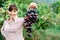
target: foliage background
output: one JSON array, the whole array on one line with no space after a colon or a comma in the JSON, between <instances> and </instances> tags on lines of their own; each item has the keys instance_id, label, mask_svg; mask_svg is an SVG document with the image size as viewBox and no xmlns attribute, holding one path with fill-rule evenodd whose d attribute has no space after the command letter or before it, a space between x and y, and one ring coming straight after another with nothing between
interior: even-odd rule
<instances>
[{"instance_id":1,"label":"foliage background","mask_svg":"<svg viewBox=\"0 0 60 40\"><path fill-rule=\"evenodd\" d=\"M47 4L37 4L38 8L37 9L39 15L38 19L39 18L38 22L36 22L36 23L32 25L33 32L32 33L32 37L31 38L26 35L26 32L24 28L24 32L23 30L24 34L23 32L25 40L60 40L60 2L58 1L56 2L55 2L49 5ZM3 22L7 17L8 19L8 16L7 11L10 4L16 4L16 6L17 6L19 11L18 14L19 17L24 17L26 13L28 5L33 1L31 0L2 0L4 1L1 0L0 3L1 3L0 6L1 4L0 9L0 29L2 27L3 23ZM1 34L0 32L0 40L5 40L5 39Z\"/></svg>"}]
</instances>

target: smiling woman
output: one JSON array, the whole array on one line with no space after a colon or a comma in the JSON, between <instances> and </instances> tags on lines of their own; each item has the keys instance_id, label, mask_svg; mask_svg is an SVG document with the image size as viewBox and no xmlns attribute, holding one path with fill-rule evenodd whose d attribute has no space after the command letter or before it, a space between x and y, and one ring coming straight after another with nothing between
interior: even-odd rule
<instances>
[{"instance_id":1,"label":"smiling woman","mask_svg":"<svg viewBox=\"0 0 60 40\"><path fill-rule=\"evenodd\" d=\"M10 17L8 19L4 20L3 27L2 25L1 31L2 35L7 39L5 40L24 40L23 33L23 28L24 18L20 17L20 19L17 15L18 11L17 13L18 10L15 4L14 4L10 5L10 6L8 10L8 13Z\"/></svg>"},{"instance_id":2,"label":"smiling woman","mask_svg":"<svg viewBox=\"0 0 60 40\"><path fill-rule=\"evenodd\" d=\"M26 30L23 31L24 32L24 37L23 38L21 37L22 39L25 38L25 40L60 40L60 22L58 17L60 17L59 13L60 14L60 0L59 3L56 3L54 2L54 4L53 5L46 5L46 4L44 4L44 1L51 2L50 0L44 0L44 1L43 0L40 0L38 1L38 0L36 0L37 3L39 2L39 3L43 3L43 4L37 4L38 8L37 8L38 14L39 16L38 17L39 18L39 21L38 22L32 25L32 37L31 38L27 36L28 33L26 33ZM17 38L17 40L20 39L19 37L21 36L21 33L23 33L21 32L22 29L18 31L16 31L18 29L19 26L18 25L20 25L21 22L22 22L22 20L25 20L22 18L21 17L25 16L26 13L27 11L26 9L29 3L31 2L28 2L29 0L14 0L14 3L13 0L8 0L3 5L4 7L2 7L4 11L7 10L9 15L4 16L5 15L5 12L2 11L2 13L0 12L0 29L2 26L1 26L2 24L1 23L3 23L2 21L4 21L4 23L9 25L5 25L6 27L2 30L4 33L5 34L8 35L9 39L12 39L12 37L15 37L13 39L16 40L16 38ZM13 8L14 10L11 11L11 10L9 11L9 9L7 8L8 5L10 7L9 5L12 3L17 5L16 6L18 7L18 11L15 10L15 7ZM14 13L18 12L18 14L20 18L19 18L19 20L18 20L18 17L17 16L16 17L14 17L15 15ZM4 40L4 38L2 37L3 34L1 35L1 33L0 33L0 40ZM6 20L4 20L5 17L10 19L8 22ZM7 16L10 16L11 15L11 20L10 17L7 17ZM24 28L21 25L20 28ZM18 34L17 32L19 32L19 35ZM55 0L52 0L52 2ZM10 35L13 35L13 36L10 36ZM16 36L19 36L18 38ZM58 12L57 14L56 12ZM13 14L13 16L11 14ZM3 20L1 18L3 18ZM13 25L12 27L11 25ZM6 9L4 10L4 9ZM20 20L20 22L19 21ZM17 23L19 23L17 24ZM10 30L10 29L12 29ZM12 34L12 33L14 33ZM1 0L0 0L1 1ZM34 0L35 1L35 0ZM40 2L39 1L40 1ZM42 2L41 1L42 1ZM7 9L8 9L8 10ZM18 11L19 11L19 12ZM6 12L7 13L7 12ZM13 18L14 17L14 18ZM20 19L21 19L21 20ZM2 21L1 20L2 20ZM3 24L4 25L4 24ZM16 29L17 28L17 29ZM9 35L8 34L9 34Z\"/></svg>"}]
</instances>

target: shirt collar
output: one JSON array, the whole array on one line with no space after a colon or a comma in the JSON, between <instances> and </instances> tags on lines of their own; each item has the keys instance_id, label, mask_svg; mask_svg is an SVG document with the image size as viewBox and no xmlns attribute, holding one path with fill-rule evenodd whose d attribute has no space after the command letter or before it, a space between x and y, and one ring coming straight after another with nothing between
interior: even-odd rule
<instances>
[{"instance_id":1,"label":"shirt collar","mask_svg":"<svg viewBox=\"0 0 60 40\"><path fill-rule=\"evenodd\" d=\"M17 15L14 19L16 22L18 17L18 16Z\"/></svg>"}]
</instances>

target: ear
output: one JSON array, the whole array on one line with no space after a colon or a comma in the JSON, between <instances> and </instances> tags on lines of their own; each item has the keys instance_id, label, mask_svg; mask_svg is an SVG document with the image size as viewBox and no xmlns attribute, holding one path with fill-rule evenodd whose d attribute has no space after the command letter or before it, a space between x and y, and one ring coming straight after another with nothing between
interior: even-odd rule
<instances>
[{"instance_id":1,"label":"ear","mask_svg":"<svg viewBox=\"0 0 60 40\"><path fill-rule=\"evenodd\" d=\"M10 11L7 12L10 13Z\"/></svg>"},{"instance_id":2,"label":"ear","mask_svg":"<svg viewBox=\"0 0 60 40\"><path fill-rule=\"evenodd\" d=\"M8 15L12 12L8 11L7 10L8 14Z\"/></svg>"}]
</instances>

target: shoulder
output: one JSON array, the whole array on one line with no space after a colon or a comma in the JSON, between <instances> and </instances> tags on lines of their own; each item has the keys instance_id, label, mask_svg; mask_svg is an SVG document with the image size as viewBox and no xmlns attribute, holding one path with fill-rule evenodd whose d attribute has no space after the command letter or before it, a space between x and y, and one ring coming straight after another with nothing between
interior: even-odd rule
<instances>
[{"instance_id":1,"label":"shoulder","mask_svg":"<svg viewBox=\"0 0 60 40\"><path fill-rule=\"evenodd\" d=\"M4 20L3 24L7 24L7 20Z\"/></svg>"},{"instance_id":2,"label":"shoulder","mask_svg":"<svg viewBox=\"0 0 60 40\"><path fill-rule=\"evenodd\" d=\"M9 19L8 17L5 21L4 19L4 22L8 22L9 20Z\"/></svg>"},{"instance_id":3,"label":"shoulder","mask_svg":"<svg viewBox=\"0 0 60 40\"><path fill-rule=\"evenodd\" d=\"M6 19L5 21L4 19L3 25L1 26L6 26L4 25L8 24Z\"/></svg>"},{"instance_id":4,"label":"shoulder","mask_svg":"<svg viewBox=\"0 0 60 40\"><path fill-rule=\"evenodd\" d=\"M8 21L6 20L5 19L3 23L6 23Z\"/></svg>"},{"instance_id":5,"label":"shoulder","mask_svg":"<svg viewBox=\"0 0 60 40\"><path fill-rule=\"evenodd\" d=\"M19 20L24 22L24 20L25 22L24 17L20 17Z\"/></svg>"},{"instance_id":6,"label":"shoulder","mask_svg":"<svg viewBox=\"0 0 60 40\"><path fill-rule=\"evenodd\" d=\"M3 23L6 24L9 22L9 19L6 19L6 21L5 19Z\"/></svg>"}]
</instances>

